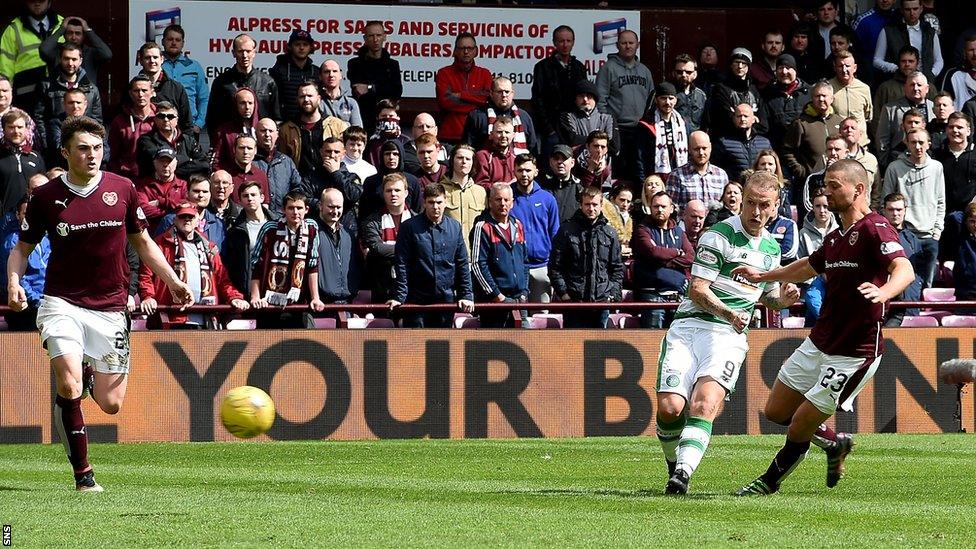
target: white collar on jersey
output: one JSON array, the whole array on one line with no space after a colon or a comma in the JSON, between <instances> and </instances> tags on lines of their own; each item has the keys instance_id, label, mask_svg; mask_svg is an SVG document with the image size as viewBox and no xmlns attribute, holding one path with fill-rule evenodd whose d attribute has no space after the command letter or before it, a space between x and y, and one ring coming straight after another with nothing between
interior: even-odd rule
<instances>
[{"instance_id":1,"label":"white collar on jersey","mask_svg":"<svg viewBox=\"0 0 976 549\"><path fill-rule=\"evenodd\" d=\"M70 191L78 196L85 197L89 196L95 192L102 178L103 172L99 171L90 181L88 185L81 186L71 183L68 179L68 173L62 174L61 178L62 180Z\"/></svg>"}]
</instances>

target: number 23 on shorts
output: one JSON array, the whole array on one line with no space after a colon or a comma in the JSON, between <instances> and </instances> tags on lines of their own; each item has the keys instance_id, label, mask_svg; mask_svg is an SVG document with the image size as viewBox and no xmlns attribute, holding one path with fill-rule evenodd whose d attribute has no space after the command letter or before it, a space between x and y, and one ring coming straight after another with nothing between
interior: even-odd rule
<instances>
[{"instance_id":1,"label":"number 23 on shorts","mask_svg":"<svg viewBox=\"0 0 976 549\"><path fill-rule=\"evenodd\" d=\"M820 382L821 386L828 389L833 392L838 393L841 391L849 378L850 377L846 374L838 372L833 367L827 367L825 373Z\"/></svg>"}]
</instances>

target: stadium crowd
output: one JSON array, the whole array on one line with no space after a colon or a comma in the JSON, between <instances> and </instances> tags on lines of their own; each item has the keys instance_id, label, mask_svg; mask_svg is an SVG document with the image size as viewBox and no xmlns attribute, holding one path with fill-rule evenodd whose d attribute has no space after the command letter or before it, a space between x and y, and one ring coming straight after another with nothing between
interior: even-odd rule
<instances>
[{"instance_id":1,"label":"stadium crowd","mask_svg":"<svg viewBox=\"0 0 976 549\"><path fill-rule=\"evenodd\" d=\"M624 30L593 82L573 54L575 30L563 25L552 30L553 54L534 66L531 98L517 98L513 84L477 60L477 36L456 35L453 62L437 71L432 97L439 110L402 120L398 104L403 90L398 62L383 48L388 34L380 21L366 23L359 52L353 59L316 59L312 34L295 30L270 71L255 69L255 41L244 33L233 41L233 65L209 82L201 65L183 52L186 35L178 24L165 28L161 44L146 43L137 50L141 72L130 81L118 115L109 121L97 85L99 70L114 54L81 16L59 16L47 0L27 0L24 13L9 24L0 38L0 188L2 255L16 243L30 192L65 173L59 131L66 118L86 115L107 126L105 170L130 178L144 202L142 207L156 241L201 304L229 304L240 310L304 303L311 314L258 315L260 327L303 327L328 304L386 303L404 327L451 326L453 313L397 313L398 304L455 303L461 311L478 313L476 302L578 302L673 301L686 291L697 238L711 225L740 212L744 177L759 169L773 173L781 184L780 215L766 227L780 245L783 264L812 253L837 225L822 191L824 168L843 158L858 159L872 177L871 204L895 227L919 277L902 298L916 301L927 286L954 286L957 299L976 300L976 153L971 136L976 104L976 31L947 37L927 0L884 0L845 23L835 2L817 2L812 17L786 29L769 29L759 44L741 44L726 55L711 44L673 58L672 72L657 82L638 56L640 36ZM130 306L159 326L158 308L170 299L161 282L131 254ZM31 304L27 311L6 316L10 329L33 329L50 247L43 241L33 252L23 282ZM566 327L606 327L610 306L565 314ZM802 288L808 326L816 318L824 286L818 277ZM169 327L206 328L215 320L195 312L168 318ZM665 310L646 310L639 321L643 327L667 327ZM510 326L510 314L482 313L481 326Z\"/></svg>"}]
</instances>

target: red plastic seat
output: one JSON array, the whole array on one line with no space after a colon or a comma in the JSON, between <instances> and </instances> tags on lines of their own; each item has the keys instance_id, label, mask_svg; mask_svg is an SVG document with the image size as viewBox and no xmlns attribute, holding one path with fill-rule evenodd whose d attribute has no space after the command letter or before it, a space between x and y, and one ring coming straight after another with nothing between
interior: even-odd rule
<instances>
[{"instance_id":1,"label":"red plastic seat","mask_svg":"<svg viewBox=\"0 0 976 549\"><path fill-rule=\"evenodd\" d=\"M782 328L787 329L799 329L805 327L805 318L800 316L791 316L781 320Z\"/></svg>"},{"instance_id":2,"label":"red plastic seat","mask_svg":"<svg viewBox=\"0 0 976 549\"><path fill-rule=\"evenodd\" d=\"M314 327L317 329L335 329L337 326L337 322L335 318L314 318Z\"/></svg>"},{"instance_id":3,"label":"red plastic seat","mask_svg":"<svg viewBox=\"0 0 976 549\"><path fill-rule=\"evenodd\" d=\"M976 316L966 315L947 315L941 319L942 326L949 327L976 327Z\"/></svg>"},{"instance_id":4,"label":"red plastic seat","mask_svg":"<svg viewBox=\"0 0 976 549\"><path fill-rule=\"evenodd\" d=\"M528 323L527 328L534 329L544 329L557 328L561 329L563 326L563 314L545 313L540 313L532 316L527 319Z\"/></svg>"},{"instance_id":5,"label":"red plastic seat","mask_svg":"<svg viewBox=\"0 0 976 549\"><path fill-rule=\"evenodd\" d=\"M361 318L355 317L347 320L347 329L383 328L395 328L395 323L390 318Z\"/></svg>"},{"instance_id":6,"label":"red plastic seat","mask_svg":"<svg viewBox=\"0 0 976 549\"><path fill-rule=\"evenodd\" d=\"M905 316L902 321L901 327L935 327L939 326L937 318L930 316Z\"/></svg>"},{"instance_id":7,"label":"red plastic seat","mask_svg":"<svg viewBox=\"0 0 976 549\"><path fill-rule=\"evenodd\" d=\"M922 295L923 301L948 302L952 302L956 301L955 294L955 288L926 288L922 290Z\"/></svg>"}]
</instances>

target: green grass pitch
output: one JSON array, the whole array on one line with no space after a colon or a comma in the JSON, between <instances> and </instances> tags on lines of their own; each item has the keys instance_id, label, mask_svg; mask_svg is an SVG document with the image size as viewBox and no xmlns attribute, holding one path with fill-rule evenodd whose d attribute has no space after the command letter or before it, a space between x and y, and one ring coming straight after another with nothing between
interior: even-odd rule
<instances>
[{"instance_id":1,"label":"green grass pitch","mask_svg":"<svg viewBox=\"0 0 976 549\"><path fill-rule=\"evenodd\" d=\"M735 499L729 494L762 472L783 440L781 436L715 436L686 498L662 496L666 473L658 442L654 438L242 443L93 445L90 453L104 494L76 494L61 445L0 445L0 524L10 524L13 547L94 546L127 547L170 545L197 546L491 546L638 546L642 547L747 546L804 547L950 546L973 547L976 508L976 439L971 435L862 435L848 463L848 473L835 490L825 488L825 454L815 447L778 494L765 498Z\"/></svg>"}]
</instances>

